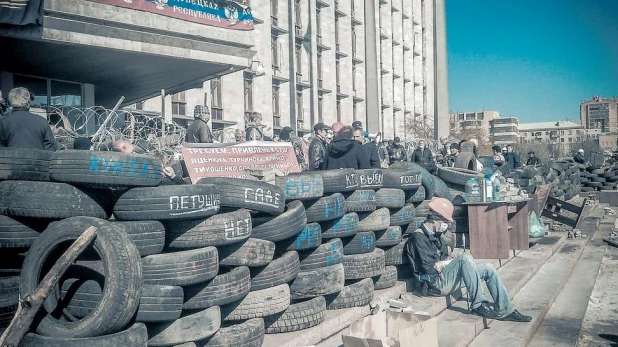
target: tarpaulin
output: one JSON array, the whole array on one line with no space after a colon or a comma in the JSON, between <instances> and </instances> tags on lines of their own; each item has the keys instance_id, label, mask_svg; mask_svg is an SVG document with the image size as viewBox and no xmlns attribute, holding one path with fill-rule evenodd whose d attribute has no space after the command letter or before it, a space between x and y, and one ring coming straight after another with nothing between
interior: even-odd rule
<instances>
[{"instance_id":1,"label":"tarpaulin","mask_svg":"<svg viewBox=\"0 0 618 347\"><path fill-rule=\"evenodd\" d=\"M4 24L19 25L37 24L41 25L43 16L43 0L0 0L0 23Z\"/></svg>"}]
</instances>

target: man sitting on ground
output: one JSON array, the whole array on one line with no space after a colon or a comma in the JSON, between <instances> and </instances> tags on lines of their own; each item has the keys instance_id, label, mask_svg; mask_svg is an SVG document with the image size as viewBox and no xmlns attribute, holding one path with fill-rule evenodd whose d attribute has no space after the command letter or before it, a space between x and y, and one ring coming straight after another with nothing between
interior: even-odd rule
<instances>
[{"instance_id":1,"label":"man sitting on ground","mask_svg":"<svg viewBox=\"0 0 618 347\"><path fill-rule=\"evenodd\" d=\"M469 296L470 306L474 313L485 318L519 322L530 322L532 317L523 315L516 310L504 285L493 267L485 264L477 265L473 257L468 253L463 253L451 259L445 260L443 241L440 235L446 232L449 226L448 222L453 222L452 215L454 208L449 200L442 198L433 198L429 203L430 213L424 223L412 233L405 245L405 251L416 273L421 279L429 282L442 295L449 295L459 288L466 287ZM494 301L494 309L491 308L483 290L482 280L484 280Z\"/></svg>"}]
</instances>

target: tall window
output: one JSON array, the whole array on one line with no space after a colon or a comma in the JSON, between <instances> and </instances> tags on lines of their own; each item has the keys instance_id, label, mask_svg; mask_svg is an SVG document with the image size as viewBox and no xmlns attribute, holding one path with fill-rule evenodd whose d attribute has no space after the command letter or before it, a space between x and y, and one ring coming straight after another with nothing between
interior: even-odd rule
<instances>
[{"instance_id":1,"label":"tall window","mask_svg":"<svg viewBox=\"0 0 618 347\"><path fill-rule=\"evenodd\" d=\"M272 65L273 69L278 70L280 69L279 60L278 39L278 37L276 36L271 36L271 45Z\"/></svg>"},{"instance_id":2,"label":"tall window","mask_svg":"<svg viewBox=\"0 0 618 347\"><path fill-rule=\"evenodd\" d=\"M318 51L317 56L317 68L318 82L318 86L319 88L323 88L322 82L323 82L322 62L322 56L321 52Z\"/></svg>"},{"instance_id":3,"label":"tall window","mask_svg":"<svg viewBox=\"0 0 618 347\"><path fill-rule=\"evenodd\" d=\"M302 47L301 45L297 45L295 46L296 50L295 49L296 62L297 74L302 74Z\"/></svg>"},{"instance_id":4,"label":"tall window","mask_svg":"<svg viewBox=\"0 0 618 347\"><path fill-rule=\"evenodd\" d=\"M317 104L318 110L318 120L319 122L323 122L323 97L319 96L321 97L318 97L318 106Z\"/></svg>"},{"instance_id":5,"label":"tall window","mask_svg":"<svg viewBox=\"0 0 618 347\"><path fill-rule=\"evenodd\" d=\"M223 109L222 108L222 95L221 86L222 88L221 78L215 78L211 80L210 99L211 97L211 108Z\"/></svg>"},{"instance_id":6,"label":"tall window","mask_svg":"<svg viewBox=\"0 0 618 347\"><path fill-rule=\"evenodd\" d=\"M277 119L273 121L275 122L273 123L278 123L280 119L280 99L279 86L272 85L272 99L273 117ZM274 126L279 126L278 124L274 124Z\"/></svg>"},{"instance_id":7,"label":"tall window","mask_svg":"<svg viewBox=\"0 0 618 347\"><path fill-rule=\"evenodd\" d=\"M317 9L316 12L316 33L318 37L321 37L321 13L320 9ZM320 41L319 43L321 43Z\"/></svg>"},{"instance_id":8,"label":"tall window","mask_svg":"<svg viewBox=\"0 0 618 347\"><path fill-rule=\"evenodd\" d=\"M295 15L296 27L298 28L302 28L302 24L301 7L301 0L296 0L295 3Z\"/></svg>"},{"instance_id":9,"label":"tall window","mask_svg":"<svg viewBox=\"0 0 618 347\"><path fill-rule=\"evenodd\" d=\"M353 90L356 91L356 67L354 64L352 67L352 82Z\"/></svg>"},{"instance_id":10,"label":"tall window","mask_svg":"<svg viewBox=\"0 0 618 347\"><path fill-rule=\"evenodd\" d=\"M186 98L184 90L183 92L177 93L172 95L172 114L175 115L185 116L186 114Z\"/></svg>"},{"instance_id":11,"label":"tall window","mask_svg":"<svg viewBox=\"0 0 618 347\"><path fill-rule=\"evenodd\" d=\"M340 50L339 37L338 22L336 19L334 27L335 38L336 46L336 51L338 51Z\"/></svg>"},{"instance_id":12,"label":"tall window","mask_svg":"<svg viewBox=\"0 0 618 347\"><path fill-rule=\"evenodd\" d=\"M244 104L245 112L248 112L253 111L253 77L250 73L245 73L244 76Z\"/></svg>"},{"instance_id":13,"label":"tall window","mask_svg":"<svg viewBox=\"0 0 618 347\"><path fill-rule=\"evenodd\" d=\"M302 121L304 120L303 109L303 96L302 92L298 91L296 94L297 112L297 121Z\"/></svg>"},{"instance_id":14,"label":"tall window","mask_svg":"<svg viewBox=\"0 0 618 347\"><path fill-rule=\"evenodd\" d=\"M356 35L355 28L356 27L352 26L352 43L351 41L352 47L352 56L355 57L356 57Z\"/></svg>"},{"instance_id":15,"label":"tall window","mask_svg":"<svg viewBox=\"0 0 618 347\"><path fill-rule=\"evenodd\" d=\"M341 101L339 100L337 100L336 105L337 121L340 122L342 117L341 116Z\"/></svg>"},{"instance_id":16,"label":"tall window","mask_svg":"<svg viewBox=\"0 0 618 347\"><path fill-rule=\"evenodd\" d=\"M273 24L277 25L276 21L278 17L278 0L270 0L271 9L270 7L271 13L270 13L272 20L273 18Z\"/></svg>"},{"instance_id":17,"label":"tall window","mask_svg":"<svg viewBox=\"0 0 618 347\"><path fill-rule=\"evenodd\" d=\"M340 63L339 59L336 59L336 83L338 90L340 86Z\"/></svg>"}]
</instances>

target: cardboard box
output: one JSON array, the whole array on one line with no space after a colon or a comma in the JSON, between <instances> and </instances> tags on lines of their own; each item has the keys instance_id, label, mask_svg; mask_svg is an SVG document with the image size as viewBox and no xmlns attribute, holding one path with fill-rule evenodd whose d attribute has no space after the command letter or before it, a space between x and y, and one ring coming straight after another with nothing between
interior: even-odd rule
<instances>
[{"instance_id":1,"label":"cardboard box","mask_svg":"<svg viewBox=\"0 0 618 347\"><path fill-rule=\"evenodd\" d=\"M375 315L367 316L351 325L348 335L341 336L345 347L438 347L436 318L428 316L409 313L388 311L384 311Z\"/></svg>"}]
</instances>

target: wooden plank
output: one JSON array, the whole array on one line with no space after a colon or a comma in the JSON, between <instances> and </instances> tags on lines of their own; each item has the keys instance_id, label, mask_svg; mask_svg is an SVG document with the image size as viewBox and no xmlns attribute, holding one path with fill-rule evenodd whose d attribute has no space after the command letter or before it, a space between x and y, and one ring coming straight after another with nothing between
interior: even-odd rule
<instances>
[{"instance_id":1,"label":"wooden plank","mask_svg":"<svg viewBox=\"0 0 618 347\"><path fill-rule=\"evenodd\" d=\"M509 215L508 224L514 226L509 232L509 249L514 250L525 250L529 249L529 231L528 218L529 204L526 202L515 203L516 212Z\"/></svg>"},{"instance_id":2,"label":"wooden plank","mask_svg":"<svg viewBox=\"0 0 618 347\"><path fill-rule=\"evenodd\" d=\"M506 204L493 204L491 205L468 205L468 212L470 247L471 254L476 258L481 259L507 259L509 256L509 241Z\"/></svg>"},{"instance_id":3,"label":"wooden plank","mask_svg":"<svg viewBox=\"0 0 618 347\"><path fill-rule=\"evenodd\" d=\"M540 186L536 186L534 193L538 198L538 210L537 215L541 213L541 211L545 208L549 194L551 189L551 185L538 185Z\"/></svg>"},{"instance_id":4,"label":"wooden plank","mask_svg":"<svg viewBox=\"0 0 618 347\"><path fill-rule=\"evenodd\" d=\"M550 197L547 201L547 207L551 206L558 207L561 209L563 209L573 213L580 214L583 209L583 207L574 205L567 202L565 202L556 198Z\"/></svg>"},{"instance_id":5,"label":"wooden plank","mask_svg":"<svg viewBox=\"0 0 618 347\"><path fill-rule=\"evenodd\" d=\"M27 295L20 301L15 315L9 326L4 332L0 338L0 346L5 347L14 347L19 346L24 336L28 331L37 313L45 300L58 281L68 268L87 247L96 235L97 227L91 226L69 247L53 266L43 279L34 293Z\"/></svg>"}]
</instances>

